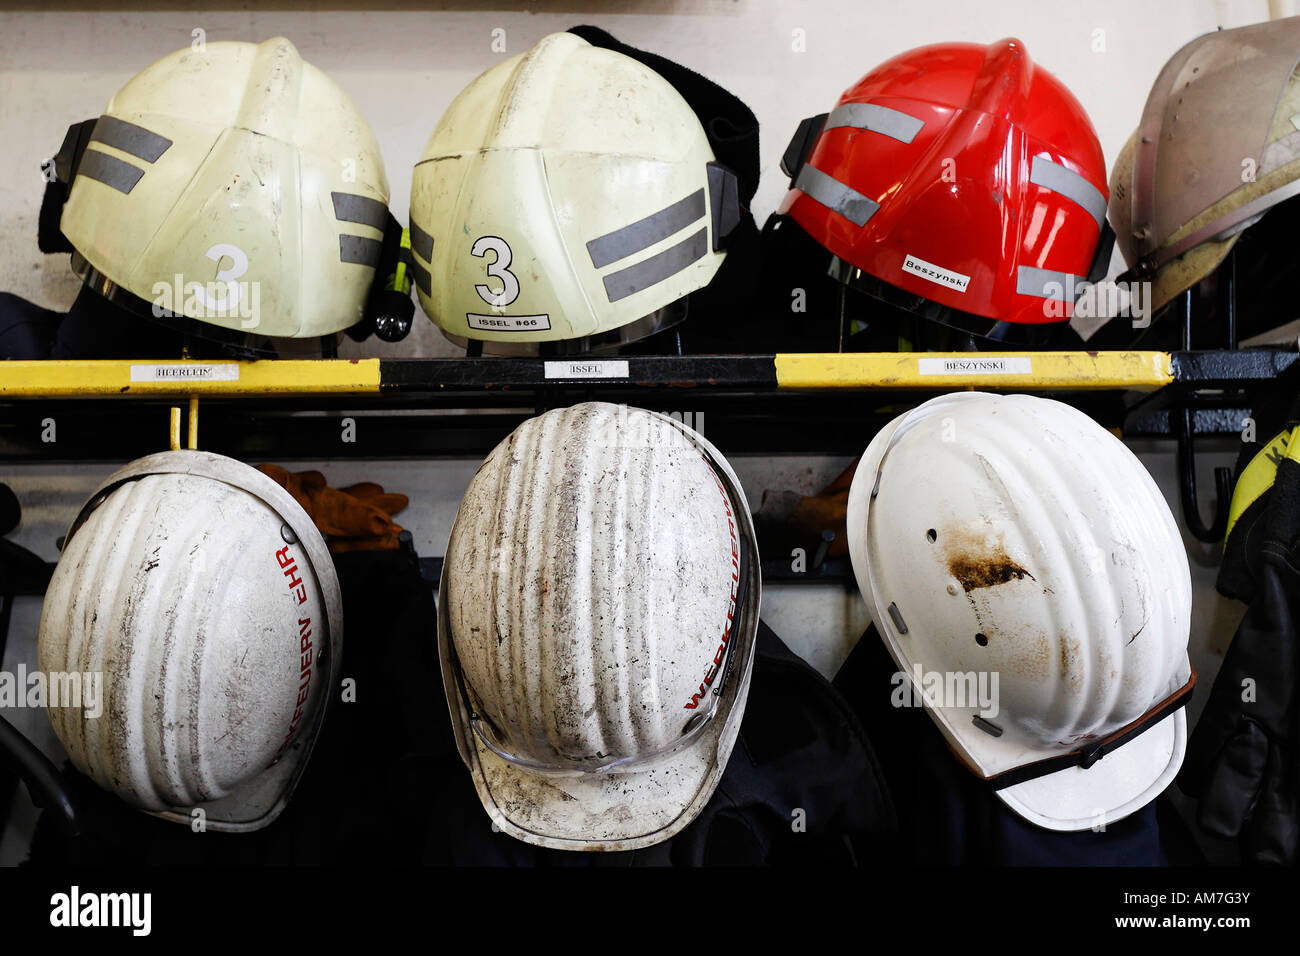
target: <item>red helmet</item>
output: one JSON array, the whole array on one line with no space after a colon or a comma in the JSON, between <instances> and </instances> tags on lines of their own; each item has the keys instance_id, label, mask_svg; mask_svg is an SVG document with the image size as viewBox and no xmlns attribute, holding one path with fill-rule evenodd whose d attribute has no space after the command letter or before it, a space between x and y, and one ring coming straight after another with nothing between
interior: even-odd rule
<instances>
[{"instance_id":1,"label":"red helmet","mask_svg":"<svg viewBox=\"0 0 1300 956\"><path fill-rule=\"evenodd\" d=\"M1019 40L1007 39L988 45L949 43L916 48L886 61L846 91L830 115L804 120L782 163L793 183L781 209L838 259L832 271L840 280L974 333L1004 340L1027 327L1068 320L1082 284L1092 275L1095 257L1107 265L1113 237L1108 230L1103 256L1096 256L1106 223L1107 187L1103 155L1095 130L1081 105L1059 80L1033 63Z\"/></svg>"}]
</instances>

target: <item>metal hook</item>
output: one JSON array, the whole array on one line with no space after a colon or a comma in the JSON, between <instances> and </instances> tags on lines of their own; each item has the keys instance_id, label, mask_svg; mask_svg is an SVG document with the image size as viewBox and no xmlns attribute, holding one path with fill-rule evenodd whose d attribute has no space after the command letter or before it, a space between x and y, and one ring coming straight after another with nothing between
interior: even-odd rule
<instances>
[{"instance_id":1,"label":"metal hook","mask_svg":"<svg viewBox=\"0 0 1300 956\"><path fill-rule=\"evenodd\" d=\"M1218 467L1214 471L1216 495L1211 522L1208 526L1202 522L1198 495L1195 453L1193 439L1193 414L1191 408L1182 408L1181 413L1175 409L1170 413L1174 420L1177 440L1177 461L1180 495L1183 517L1188 529L1197 540L1208 543L1221 541L1226 531L1233 481L1231 468Z\"/></svg>"}]
</instances>

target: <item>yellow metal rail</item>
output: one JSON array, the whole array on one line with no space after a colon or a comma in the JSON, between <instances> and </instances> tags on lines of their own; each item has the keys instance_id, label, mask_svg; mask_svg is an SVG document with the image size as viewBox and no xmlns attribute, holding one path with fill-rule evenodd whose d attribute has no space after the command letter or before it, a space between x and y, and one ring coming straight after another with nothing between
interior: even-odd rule
<instances>
[{"instance_id":1,"label":"yellow metal rail","mask_svg":"<svg viewBox=\"0 0 1300 956\"><path fill-rule=\"evenodd\" d=\"M129 361L97 360L0 362L0 397L20 398L161 397L213 396L238 397L297 396L374 393L379 391L380 359L348 360L324 360L203 361Z\"/></svg>"},{"instance_id":2,"label":"yellow metal rail","mask_svg":"<svg viewBox=\"0 0 1300 956\"><path fill-rule=\"evenodd\" d=\"M959 388L1024 389L1120 389L1153 390L1173 382L1169 353L1152 351L1080 352L922 353L868 353L778 354L775 361L778 386L791 389L864 389L939 390Z\"/></svg>"},{"instance_id":3,"label":"yellow metal rail","mask_svg":"<svg viewBox=\"0 0 1300 956\"><path fill-rule=\"evenodd\" d=\"M1156 390L1174 381L1170 353L1150 351L1078 352L822 353L719 357L630 357L626 359L345 359L229 361L0 361L0 398L58 398L145 397L187 399L193 397L253 398L376 394L380 392L460 391L467 392L537 388L561 384L641 388L663 386L742 390L837 390L940 391L961 388L1017 391L1111 389Z\"/></svg>"}]
</instances>

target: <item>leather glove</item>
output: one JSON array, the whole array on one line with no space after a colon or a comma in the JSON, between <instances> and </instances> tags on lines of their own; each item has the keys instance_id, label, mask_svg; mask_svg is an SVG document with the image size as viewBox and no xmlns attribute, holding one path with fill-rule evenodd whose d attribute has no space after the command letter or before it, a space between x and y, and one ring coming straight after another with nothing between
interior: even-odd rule
<instances>
[{"instance_id":1,"label":"leather glove","mask_svg":"<svg viewBox=\"0 0 1300 956\"><path fill-rule=\"evenodd\" d=\"M292 473L277 465L263 464L257 468L284 487L304 509L325 537L331 551L335 553L356 550L390 550L398 548L398 536L403 529L393 520L392 515L404 509L410 503L406 495L385 492L381 485L371 482L363 482L340 489L329 488L322 473L315 471Z\"/></svg>"}]
</instances>

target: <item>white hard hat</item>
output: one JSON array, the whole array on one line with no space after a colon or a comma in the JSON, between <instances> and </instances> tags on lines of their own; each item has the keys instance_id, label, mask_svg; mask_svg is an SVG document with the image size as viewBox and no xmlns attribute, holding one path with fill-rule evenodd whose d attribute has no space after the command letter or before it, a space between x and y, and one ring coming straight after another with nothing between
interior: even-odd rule
<instances>
[{"instance_id":1,"label":"white hard hat","mask_svg":"<svg viewBox=\"0 0 1300 956\"><path fill-rule=\"evenodd\" d=\"M469 484L449 540L440 588L438 639L443 678L458 746L489 816L501 830L527 843L569 850L628 850L665 841L691 822L708 801L721 776L738 733L751 674L760 598L758 554L748 507L735 474L716 449L691 429L657 413L599 402L548 412L524 423L491 453Z\"/></svg>"},{"instance_id":2,"label":"white hard hat","mask_svg":"<svg viewBox=\"0 0 1300 956\"><path fill-rule=\"evenodd\" d=\"M1187 742L1184 705L1195 682L1187 656L1191 605L1190 574L1184 547L1168 506L1147 471L1123 443L1080 412L1059 402L1030 396L957 393L932 399L886 426L871 442L854 476L847 512L851 561L871 617L900 669L918 690L933 692L926 707L960 759L995 788L1000 798L1021 817L1050 830L1079 830L1104 826L1148 804L1175 778ZM995 707L970 694L985 674Z\"/></svg>"},{"instance_id":3,"label":"white hard hat","mask_svg":"<svg viewBox=\"0 0 1300 956\"><path fill-rule=\"evenodd\" d=\"M305 767L331 696L342 646L341 598L335 570L321 534L286 490L253 468L222 456L193 451L171 451L138 459L107 478L73 522L45 597L40 624L38 657L41 671L102 675L102 714L92 717L93 702L47 708L53 728L74 766L134 806L186 824L201 807L207 828L225 831L254 831L272 822L285 805Z\"/></svg>"},{"instance_id":4,"label":"white hard hat","mask_svg":"<svg viewBox=\"0 0 1300 956\"><path fill-rule=\"evenodd\" d=\"M482 340L485 350L497 352L576 351L636 340L681 320L685 311L669 306L710 282L724 258L721 241L739 214L735 202L734 176L717 163L699 118L679 93L657 73L625 54L593 46L573 33L547 35L535 47L488 70L463 90L443 115L413 172L410 223L415 282L423 309L452 341Z\"/></svg>"},{"instance_id":5,"label":"white hard hat","mask_svg":"<svg viewBox=\"0 0 1300 956\"><path fill-rule=\"evenodd\" d=\"M74 266L92 288L137 310L153 309L236 332L278 337L317 337L341 331L361 319L382 249L389 191L380 152L371 130L349 97L321 71L302 60L291 41L278 37L261 43L217 42L167 55L135 76L110 101L81 157L61 219L61 229L75 249Z\"/></svg>"}]
</instances>

